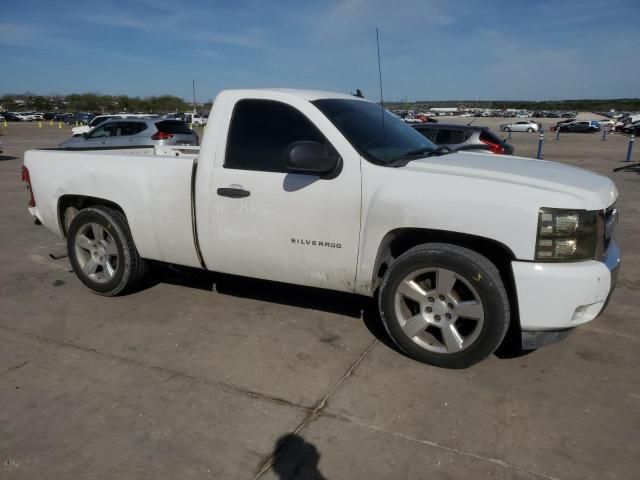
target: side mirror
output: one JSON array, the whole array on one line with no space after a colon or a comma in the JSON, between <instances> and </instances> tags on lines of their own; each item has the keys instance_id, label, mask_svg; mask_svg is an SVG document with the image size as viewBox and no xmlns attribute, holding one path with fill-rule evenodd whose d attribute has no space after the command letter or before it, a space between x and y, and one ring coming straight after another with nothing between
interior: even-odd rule
<instances>
[{"instance_id":1,"label":"side mirror","mask_svg":"<svg viewBox=\"0 0 640 480\"><path fill-rule=\"evenodd\" d=\"M285 148L284 153L285 168L292 172L297 173L321 175L327 174L335 170L339 163L339 156L335 155L331 155L326 146L320 143L312 141L300 141L292 143Z\"/></svg>"}]
</instances>

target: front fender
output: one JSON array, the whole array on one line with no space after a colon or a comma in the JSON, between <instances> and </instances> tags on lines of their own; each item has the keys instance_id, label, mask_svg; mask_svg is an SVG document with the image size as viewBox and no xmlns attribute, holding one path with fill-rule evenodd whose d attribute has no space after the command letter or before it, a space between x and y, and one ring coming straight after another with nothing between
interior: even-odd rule
<instances>
[{"instance_id":1,"label":"front fender","mask_svg":"<svg viewBox=\"0 0 640 480\"><path fill-rule=\"evenodd\" d=\"M538 214L542 202L549 205L569 205L577 203L575 198L557 191L544 191L540 188L486 179L435 173L424 174L413 171L367 165L363 170L363 194L362 227L355 289L362 294L370 295L374 287L372 280L380 247L388 233L400 229L421 229L446 232L488 239L502 245L519 260L532 260L534 256Z\"/></svg>"}]
</instances>

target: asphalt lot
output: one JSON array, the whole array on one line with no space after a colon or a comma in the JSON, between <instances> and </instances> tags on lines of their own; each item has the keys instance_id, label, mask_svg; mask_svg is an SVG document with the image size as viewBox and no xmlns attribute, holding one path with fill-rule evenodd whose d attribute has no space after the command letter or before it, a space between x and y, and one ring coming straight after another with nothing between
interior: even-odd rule
<instances>
[{"instance_id":1,"label":"asphalt lot","mask_svg":"<svg viewBox=\"0 0 640 480\"><path fill-rule=\"evenodd\" d=\"M125 297L105 298L90 293L74 276L66 259L54 260L47 254L64 251L64 245L43 227L36 227L26 210L26 195L19 173L25 149L55 145L70 134L67 128L12 123L1 129L4 150L0 162L0 479L188 478L261 479L308 478L347 479L482 479L637 479L640 471L640 318L640 171L611 173L625 158L628 138L614 135L603 142L598 135L566 134L557 141L548 133L543 156L610 175L620 190L621 223L616 234L624 256L618 287L605 314L558 344L515 358L492 357L469 370L449 371L418 364L391 349L369 301L364 298L261 281L190 271L179 274L169 267L156 266L154 281L146 289ZM539 134L513 133L516 154L534 157ZM478 119L475 123L496 127L504 119Z\"/></svg>"}]
</instances>

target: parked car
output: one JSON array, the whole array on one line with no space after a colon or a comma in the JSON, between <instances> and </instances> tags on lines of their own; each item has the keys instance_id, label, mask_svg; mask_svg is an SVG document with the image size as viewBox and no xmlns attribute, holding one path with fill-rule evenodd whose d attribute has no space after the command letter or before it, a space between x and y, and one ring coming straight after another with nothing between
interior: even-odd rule
<instances>
[{"instance_id":1,"label":"parked car","mask_svg":"<svg viewBox=\"0 0 640 480\"><path fill-rule=\"evenodd\" d=\"M87 125L83 125L77 126L72 128L72 133L74 136L83 134L87 132L108 120L113 119L138 118L157 118L157 115L139 114L117 114L115 115L102 115L94 117Z\"/></svg>"},{"instance_id":2,"label":"parked car","mask_svg":"<svg viewBox=\"0 0 640 480\"><path fill-rule=\"evenodd\" d=\"M200 154L185 154L174 146L133 153L39 150L26 151L22 174L29 188L29 212L59 237L66 238L70 264L81 282L98 294L114 297L142 280L146 259L240 275L377 297L382 323L397 347L414 359L443 367L462 368L484 359L500 345L509 327L520 333L524 347L531 348L563 338L571 328L591 321L602 312L614 288L621 254L613 236L617 221L617 189L610 178L568 165L525 158L463 152L447 153L377 104L348 94L302 90L223 90L216 98ZM110 120L95 130L122 121Z\"/></svg>"},{"instance_id":3,"label":"parked car","mask_svg":"<svg viewBox=\"0 0 640 480\"><path fill-rule=\"evenodd\" d=\"M31 121L32 119L29 114L21 112L13 112L9 115L11 115L10 120L13 121L25 122L26 121Z\"/></svg>"},{"instance_id":4,"label":"parked car","mask_svg":"<svg viewBox=\"0 0 640 480\"><path fill-rule=\"evenodd\" d=\"M93 118L88 124L72 127L72 133L74 136L78 136L88 132L102 123L108 120L118 118L123 118L119 115L101 115Z\"/></svg>"},{"instance_id":5,"label":"parked car","mask_svg":"<svg viewBox=\"0 0 640 480\"><path fill-rule=\"evenodd\" d=\"M626 124L623 128L622 131L627 134L632 134L636 135L640 134L640 120L635 122Z\"/></svg>"},{"instance_id":6,"label":"parked car","mask_svg":"<svg viewBox=\"0 0 640 480\"><path fill-rule=\"evenodd\" d=\"M562 124L558 126L559 132L576 133L592 133L597 132L601 130L599 123L595 121L583 121L579 120L571 122Z\"/></svg>"},{"instance_id":7,"label":"parked car","mask_svg":"<svg viewBox=\"0 0 640 480\"><path fill-rule=\"evenodd\" d=\"M616 122L613 119L607 118L608 119L598 120L598 124L599 123L601 128L613 128Z\"/></svg>"},{"instance_id":8,"label":"parked car","mask_svg":"<svg viewBox=\"0 0 640 480\"><path fill-rule=\"evenodd\" d=\"M551 126L550 129L550 131L554 131L558 130L560 126L566 124L571 123L575 120L571 119L565 119L567 120L562 120L557 122L555 126Z\"/></svg>"},{"instance_id":9,"label":"parked car","mask_svg":"<svg viewBox=\"0 0 640 480\"><path fill-rule=\"evenodd\" d=\"M53 120L57 122L69 123L73 120L74 116L74 114L68 113L59 113L54 116Z\"/></svg>"},{"instance_id":10,"label":"parked car","mask_svg":"<svg viewBox=\"0 0 640 480\"><path fill-rule=\"evenodd\" d=\"M95 116L93 113L75 113L71 119L70 119L69 123L86 124L90 123L91 121Z\"/></svg>"},{"instance_id":11,"label":"parked car","mask_svg":"<svg viewBox=\"0 0 640 480\"><path fill-rule=\"evenodd\" d=\"M186 122L187 120L187 118L185 114L177 112L173 113L169 113L164 116L164 118L169 119L174 119L181 120Z\"/></svg>"},{"instance_id":12,"label":"parked car","mask_svg":"<svg viewBox=\"0 0 640 480\"><path fill-rule=\"evenodd\" d=\"M208 115L206 115L189 113L185 115L185 119L187 123L193 125L193 127L199 127L203 125L206 125L208 120Z\"/></svg>"},{"instance_id":13,"label":"parked car","mask_svg":"<svg viewBox=\"0 0 640 480\"><path fill-rule=\"evenodd\" d=\"M60 148L73 149L87 149L117 147L129 147L171 145L193 146L199 144L199 140L196 134L182 121L157 118L137 119L128 118L124 119L113 119L105 121L90 131L79 136L74 136L60 144Z\"/></svg>"},{"instance_id":14,"label":"parked car","mask_svg":"<svg viewBox=\"0 0 640 480\"><path fill-rule=\"evenodd\" d=\"M468 125L442 124L433 124L425 123L412 125L415 129L435 144L439 146L443 145L455 150L487 150L493 153L502 154L513 154L515 148L503 140L492 132L487 127Z\"/></svg>"},{"instance_id":15,"label":"parked car","mask_svg":"<svg viewBox=\"0 0 640 480\"><path fill-rule=\"evenodd\" d=\"M518 122L500 125L500 129L506 132L510 131L515 132L535 132L539 131L541 127L538 123L531 121L518 121Z\"/></svg>"}]
</instances>

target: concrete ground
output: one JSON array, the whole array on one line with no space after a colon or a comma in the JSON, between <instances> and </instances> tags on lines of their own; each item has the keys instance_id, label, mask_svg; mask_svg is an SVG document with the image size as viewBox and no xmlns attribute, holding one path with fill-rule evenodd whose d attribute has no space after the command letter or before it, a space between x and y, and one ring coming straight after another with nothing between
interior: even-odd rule
<instances>
[{"instance_id":1,"label":"concrete ground","mask_svg":"<svg viewBox=\"0 0 640 480\"><path fill-rule=\"evenodd\" d=\"M613 135L604 142L596 135L567 134L557 141L549 134L544 145L544 157L595 170L613 178L620 189L621 222L617 236L625 256L618 287L605 314L558 344L519 357L495 356L467 370L449 371L416 363L390 348L371 303L365 298L261 281L155 266L153 285L137 293L115 299L92 295L74 276L66 259L52 260L48 253L64 252L64 245L43 227L36 227L26 210L26 192L19 175L25 149L55 145L69 134L68 130L30 124L11 124L0 129L5 149L0 164L0 479L140 479L144 478L315 479L637 479L640 471L640 319L640 180L639 171L612 173L626 154L627 138ZM538 134L520 133L511 138L518 154L535 156ZM497 126L500 119L478 119L476 123Z\"/></svg>"}]
</instances>

